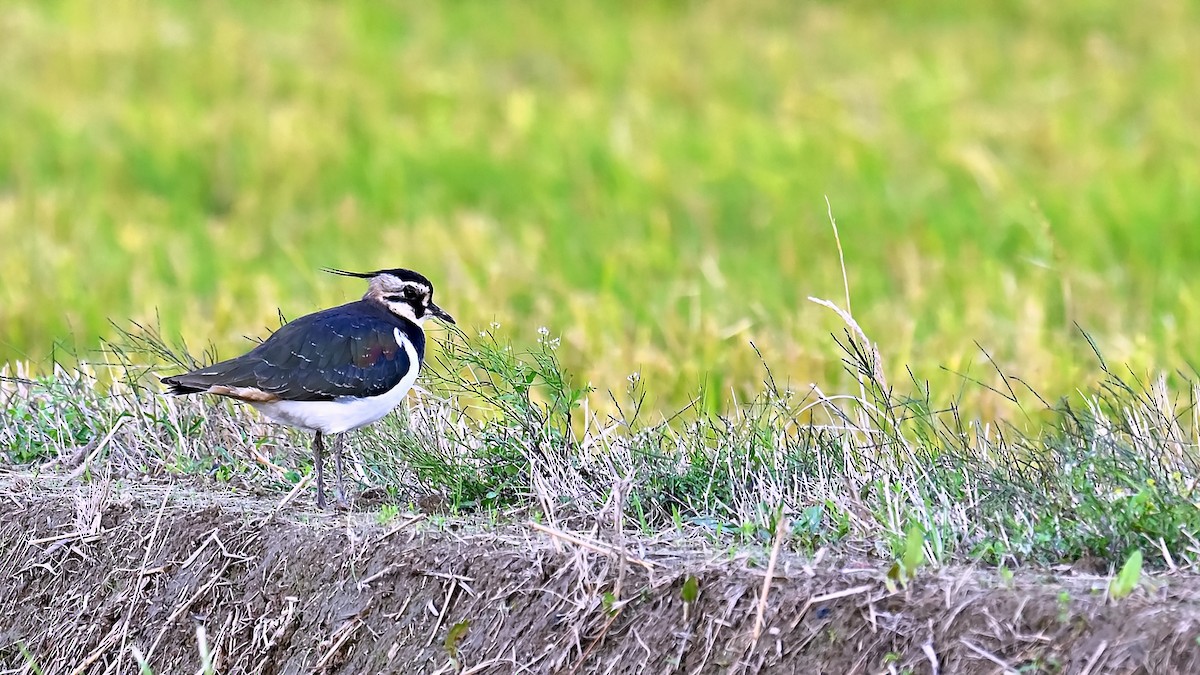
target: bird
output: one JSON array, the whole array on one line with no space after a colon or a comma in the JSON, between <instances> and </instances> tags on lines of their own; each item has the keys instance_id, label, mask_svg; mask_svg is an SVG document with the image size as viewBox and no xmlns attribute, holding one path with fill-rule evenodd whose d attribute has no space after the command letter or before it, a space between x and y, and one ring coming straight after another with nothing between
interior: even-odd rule
<instances>
[{"instance_id":1,"label":"bird","mask_svg":"<svg viewBox=\"0 0 1200 675\"><path fill-rule=\"evenodd\" d=\"M337 477L336 498L338 506L347 507L342 471L342 443L344 433L377 422L399 405L416 380L425 354L424 322L432 317L453 325L453 317L434 303L432 282L420 273L402 268L357 272L322 267L324 272L368 280L368 289L360 300L309 314L287 323L245 354L184 373L161 378L171 395L212 394L248 403L269 419L315 433L312 444L316 478L316 501L318 509L326 509L323 474L324 436L335 435L333 452Z\"/></svg>"}]
</instances>

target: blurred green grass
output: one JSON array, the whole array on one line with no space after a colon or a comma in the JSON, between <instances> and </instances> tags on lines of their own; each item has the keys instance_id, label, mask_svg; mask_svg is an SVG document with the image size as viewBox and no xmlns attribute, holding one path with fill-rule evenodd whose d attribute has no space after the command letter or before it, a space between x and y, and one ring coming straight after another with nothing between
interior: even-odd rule
<instances>
[{"instance_id":1,"label":"blurred green grass","mask_svg":"<svg viewBox=\"0 0 1200 675\"><path fill-rule=\"evenodd\" d=\"M114 332L108 321L161 321L164 331L231 356L275 324L276 309L291 317L358 296L360 287L316 269L412 266L434 279L440 303L471 330L497 322L517 340L532 343L543 325L562 338L562 363L584 380L619 390L636 370L664 408L682 403L706 380L724 391L749 391L764 376L752 339L779 380L836 390L852 383L828 334L842 328L837 316L805 299L815 296L843 302L842 277L824 200L828 196L841 230L855 317L879 346L889 376L904 381L906 366L943 397L958 396L964 371L987 381L990 370L976 341L1007 371L1052 397L1089 385L1098 368L1074 323L1092 333L1108 359L1140 370L1189 370L1200 335L1200 82L1200 8L1185 0L1141 2L815 3L718 0L704 3L326 2L7 2L0 12L0 361L46 361L59 343L86 354ZM991 406L983 389L967 396L983 415Z\"/></svg>"}]
</instances>

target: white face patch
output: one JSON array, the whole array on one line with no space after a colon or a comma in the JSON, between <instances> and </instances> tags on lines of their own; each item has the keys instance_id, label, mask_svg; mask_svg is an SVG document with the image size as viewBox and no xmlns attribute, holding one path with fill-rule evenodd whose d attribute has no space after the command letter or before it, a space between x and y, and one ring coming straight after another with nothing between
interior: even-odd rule
<instances>
[{"instance_id":1,"label":"white face patch","mask_svg":"<svg viewBox=\"0 0 1200 675\"><path fill-rule=\"evenodd\" d=\"M407 319L419 325L423 325L424 321L428 318L427 314L420 317L417 317L413 308L410 304L403 302L384 302L391 312L396 315Z\"/></svg>"},{"instance_id":2,"label":"white face patch","mask_svg":"<svg viewBox=\"0 0 1200 675\"><path fill-rule=\"evenodd\" d=\"M407 319L421 326L429 316L428 311L421 311L418 318L418 308L424 310L430 303L432 290L427 284L415 281L403 281L391 275L380 275L371 279L368 291L363 299L374 299L385 305L393 314Z\"/></svg>"}]
</instances>

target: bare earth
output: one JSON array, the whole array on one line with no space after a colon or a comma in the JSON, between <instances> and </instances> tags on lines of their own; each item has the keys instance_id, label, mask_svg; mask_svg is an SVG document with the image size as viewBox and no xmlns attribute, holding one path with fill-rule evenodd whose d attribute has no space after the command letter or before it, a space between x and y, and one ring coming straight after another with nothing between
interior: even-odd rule
<instances>
[{"instance_id":1,"label":"bare earth","mask_svg":"<svg viewBox=\"0 0 1200 675\"><path fill-rule=\"evenodd\" d=\"M320 514L307 509L308 494L279 509L279 499L246 499L182 486L127 486L67 483L61 477L0 473L0 670L27 673L137 673L139 653L154 673L195 673L201 668L200 639L204 639L215 673L705 673L748 672L815 673L1200 673L1200 577L1168 574L1147 579L1133 595L1117 603L1106 598L1107 577L1020 572L1006 584L995 570L948 569L927 572L906 589L888 590L882 565L810 560L780 553L769 587L757 640L754 635L770 550L716 551L699 541L649 541L616 535L607 523L572 533L522 523L497 527L436 516L404 515L380 525L373 514ZM695 576L699 592L693 603L683 602L685 579Z\"/></svg>"}]
</instances>

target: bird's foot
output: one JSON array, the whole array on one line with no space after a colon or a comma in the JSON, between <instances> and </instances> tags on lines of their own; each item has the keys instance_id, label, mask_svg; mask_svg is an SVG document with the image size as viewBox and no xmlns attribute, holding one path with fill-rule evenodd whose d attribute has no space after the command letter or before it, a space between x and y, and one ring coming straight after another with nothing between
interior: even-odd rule
<instances>
[{"instance_id":1,"label":"bird's foot","mask_svg":"<svg viewBox=\"0 0 1200 675\"><path fill-rule=\"evenodd\" d=\"M335 493L335 507L339 510L348 511L351 507L351 502L342 489L338 488Z\"/></svg>"}]
</instances>

